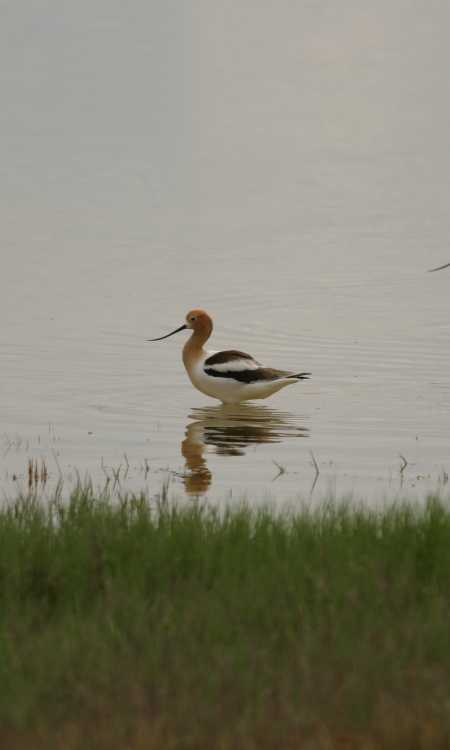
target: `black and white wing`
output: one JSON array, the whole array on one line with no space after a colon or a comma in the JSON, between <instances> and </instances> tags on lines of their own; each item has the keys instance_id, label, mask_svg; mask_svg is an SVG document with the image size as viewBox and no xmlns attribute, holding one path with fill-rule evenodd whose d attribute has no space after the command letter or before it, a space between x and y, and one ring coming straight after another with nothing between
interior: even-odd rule
<instances>
[{"instance_id":1,"label":"black and white wing","mask_svg":"<svg viewBox=\"0 0 450 750\"><path fill-rule=\"evenodd\" d=\"M218 352L213 354L206 359L204 363L204 370L205 374L211 377L224 378L247 384L268 382L284 378L304 379L310 373L295 373L264 367L250 355L237 350L227 350Z\"/></svg>"}]
</instances>

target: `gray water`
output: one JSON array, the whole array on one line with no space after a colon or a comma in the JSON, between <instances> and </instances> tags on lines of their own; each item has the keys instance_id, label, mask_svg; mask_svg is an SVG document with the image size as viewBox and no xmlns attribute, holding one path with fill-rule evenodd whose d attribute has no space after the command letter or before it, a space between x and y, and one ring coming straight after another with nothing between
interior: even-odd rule
<instances>
[{"instance_id":1,"label":"gray water","mask_svg":"<svg viewBox=\"0 0 450 750\"><path fill-rule=\"evenodd\" d=\"M0 5L1 176L0 187L0 488L6 496L27 487L29 459L48 466L47 490L62 477L66 487L89 474L99 487L108 480L121 489L156 491L167 480L177 496L202 494L214 501L245 496L255 501L350 493L367 499L420 494L444 484L450 467L450 269L430 274L425 270L450 260L450 87L449 6L441 2L319 2L240 3L85 0L75 3L11 0ZM216 321L212 348L240 348L269 366L312 371L311 381L288 388L268 400L226 410L191 388L180 359L184 334L151 345L144 340L179 327L188 308L205 307Z\"/></svg>"}]
</instances>

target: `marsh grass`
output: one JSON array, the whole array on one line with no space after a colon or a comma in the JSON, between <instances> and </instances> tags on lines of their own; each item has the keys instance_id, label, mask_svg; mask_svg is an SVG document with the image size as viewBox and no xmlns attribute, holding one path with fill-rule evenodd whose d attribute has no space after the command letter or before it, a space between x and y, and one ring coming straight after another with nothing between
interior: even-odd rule
<instances>
[{"instance_id":1,"label":"marsh grass","mask_svg":"<svg viewBox=\"0 0 450 750\"><path fill-rule=\"evenodd\" d=\"M0 511L0 746L5 748L168 749L237 749L420 748L450 748L450 513L447 501L430 498L422 509L401 503L376 511L332 502L285 515L243 506L219 512L205 505L175 506L164 500L152 504L145 496L112 500L87 488L76 490L66 503L58 496L45 505L31 495L6 504Z\"/></svg>"}]
</instances>

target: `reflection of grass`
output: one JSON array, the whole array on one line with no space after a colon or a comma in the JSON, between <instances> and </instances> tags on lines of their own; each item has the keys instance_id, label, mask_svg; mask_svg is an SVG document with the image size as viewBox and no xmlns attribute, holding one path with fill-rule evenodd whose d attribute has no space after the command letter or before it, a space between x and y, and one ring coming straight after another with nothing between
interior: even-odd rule
<instances>
[{"instance_id":1,"label":"reflection of grass","mask_svg":"<svg viewBox=\"0 0 450 750\"><path fill-rule=\"evenodd\" d=\"M177 510L163 502L156 508L143 498L117 501L93 497L89 490L76 492L67 504L57 500L46 507L33 500L21 500L0 511L0 747L15 748L157 749L315 748L448 748L450 725L450 511L438 499L430 499L423 512L404 506L376 512L329 505L291 517L239 508L221 515L200 506Z\"/></svg>"}]
</instances>

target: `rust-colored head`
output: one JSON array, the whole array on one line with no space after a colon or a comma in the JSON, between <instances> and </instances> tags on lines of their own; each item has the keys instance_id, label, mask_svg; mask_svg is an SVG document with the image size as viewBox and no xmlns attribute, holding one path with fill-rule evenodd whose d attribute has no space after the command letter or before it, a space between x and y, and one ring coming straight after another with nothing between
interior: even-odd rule
<instances>
[{"instance_id":1,"label":"rust-colored head","mask_svg":"<svg viewBox=\"0 0 450 750\"><path fill-rule=\"evenodd\" d=\"M209 315L203 309L194 309L188 312L185 319L186 323L181 326L170 333L157 338L148 340L149 341L158 341L169 337L182 330L191 329L194 331L193 337L197 342L201 339L204 343L209 337L213 328L213 324Z\"/></svg>"},{"instance_id":2,"label":"rust-colored head","mask_svg":"<svg viewBox=\"0 0 450 750\"><path fill-rule=\"evenodd\" d=\"M213 328L212 320L208 313L201 309L193 309L186 314L186 324L188 328L193 329L195 333L209 337Z\"/></svg>"}]
</instances>

